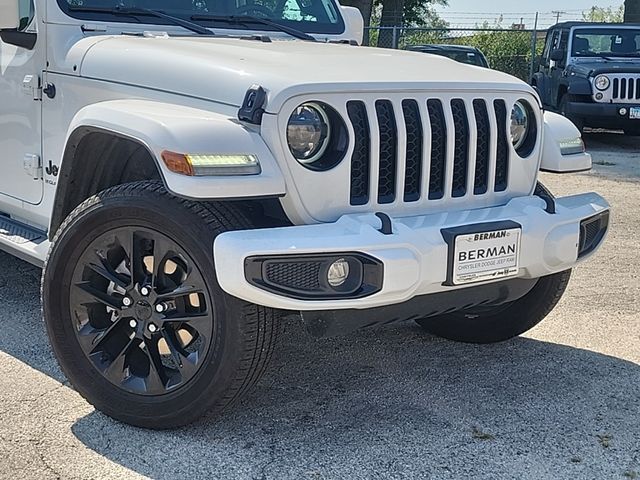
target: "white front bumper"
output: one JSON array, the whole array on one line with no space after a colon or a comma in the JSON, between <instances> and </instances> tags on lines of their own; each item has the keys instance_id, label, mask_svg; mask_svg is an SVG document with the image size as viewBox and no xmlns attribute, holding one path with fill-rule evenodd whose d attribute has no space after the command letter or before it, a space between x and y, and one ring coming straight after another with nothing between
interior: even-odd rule
<instances>
[{"instance_id":1,"label":"white front bumper","mask_svg":"<svg viewBox=\"0 0 640 480\"><path fill-rule=\"evenodd\" d=\"M223 290L236 297L265 306L291 310L305 310L362 309L403 302L415 296L441 292L477 285L444 286L448 270L448 248L440 229L468 225L511 220L522 226L518 278L536 278L568 269L588 256L577 259L580 230L580 221L609 209L607 201L596 193L588 193L556 199L556 214L550 214L545 211L545 203L541 198L533 196L515 198L505 206L391 219L394 233L386 236L380 232L381 220L373 214L345 215L334 223L227 232L217 237L214 244L214 254L218 280ZM330 253L361 252L376 258L385 266L382 290L366 298L333 300L300 300L269 292L250 284L245 278L244 263L246 258L253 256Z\"/></svg>"}]
</instances>

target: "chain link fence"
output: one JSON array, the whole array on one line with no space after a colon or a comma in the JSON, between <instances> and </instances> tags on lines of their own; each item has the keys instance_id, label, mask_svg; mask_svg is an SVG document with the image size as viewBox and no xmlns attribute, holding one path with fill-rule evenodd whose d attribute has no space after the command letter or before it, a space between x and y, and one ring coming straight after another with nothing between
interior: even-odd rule
<instances>
[{"instance_id":1,"label":"chain link fence","mask_svg":"<svg viewBox=\"0 0 640 480\"><path fill-rule=\"evenodd\" d=\"M409 46L415 45L436 44L465 45L476 47L486 56L491 68L513 75L525 81L529 81L536 66L544 45L545 31L513 29L479 28L444 29L426 28L392 27L371 27L365 30L365 44L385 48L405 49Z\"/></svg>"}]
</instances>

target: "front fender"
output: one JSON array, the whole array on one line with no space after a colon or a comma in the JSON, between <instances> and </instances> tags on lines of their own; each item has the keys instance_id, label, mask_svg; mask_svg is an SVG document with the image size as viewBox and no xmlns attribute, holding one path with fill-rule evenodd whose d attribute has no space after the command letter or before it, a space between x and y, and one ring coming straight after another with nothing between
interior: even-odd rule
<instances>
[{"instance_id":1,"label":"front fender","mask_svg":"<svg viewBox=\"0 0 640 480\"><path fill-rule=\"evenodd\" d=\"M278 164L258 132L249 129L231 117L189 107L144 100L115 100L102 102L84 107L75 116L68 129L66 143L77 129L89 127L96 128L135 140L146 147L155 160L167 189L177 196L194 199L225 199L276 196L283 196L286 190L284 180ZM188 154L253 154L259 159L262 171L260 175L214 176L204 176L192 177L171 172L160 158L163 150Z\"/></svg>"},{"instance_id":2,"label":"front fender","mask_svg":"<svg viewBox=\"0 0 640 480\"><path fill-rule=\"evenodd\" d=\"M592 92L591 84L589 80L583 77L577 76L571 76L568 85L568 93L574 95L586 95L591 96Z\"/></svg>"}]
</instances>

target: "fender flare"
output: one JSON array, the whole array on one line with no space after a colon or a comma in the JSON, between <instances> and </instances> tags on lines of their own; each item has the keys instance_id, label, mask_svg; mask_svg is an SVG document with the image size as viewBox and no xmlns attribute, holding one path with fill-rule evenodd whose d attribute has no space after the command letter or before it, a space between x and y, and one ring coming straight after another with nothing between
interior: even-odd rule
<instances>
[{"instance_id":1,"label":"fender flare","mask_svg":"<svg viewBox=\"0 0 640 480\"><path fill-rule=\"evenodd\" d=\"M283 196L286 192L285 182L277 161L268 148L258 131L245 126L232 117L190 107L145 100L112 100L89 105L78 111L68 128L65 144L65 159L72 138L77 142L78 132L99 130L135 141L145 147L154 159L167 190L179 197L198 200L232 199ZM252 154L258 158L262 171L259 175L215 176L191 177L171 172L161 159L161 153L165 150L181 153L202 154Z\"/></svg>"},{"instance_id":2,"label":"fender flare","mask_svg":"<svg viewBox=\"0 0 640 480\"><path fill-rule=\"evenodd\" d=\"M568 93L574 95L585 95L592 96L592 91L591 84L588 79L581 77L574 76L569 79L568 85Z\"/></svg>"}]
</instances>

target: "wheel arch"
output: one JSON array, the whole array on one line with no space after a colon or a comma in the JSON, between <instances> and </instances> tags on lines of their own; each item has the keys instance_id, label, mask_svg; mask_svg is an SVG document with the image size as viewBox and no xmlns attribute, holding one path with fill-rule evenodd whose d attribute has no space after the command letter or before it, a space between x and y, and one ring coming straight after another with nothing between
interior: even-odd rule
<instances>
[{"instance_id":1,"label":"wheel arch","mask_svg":"<svg viewBox=\"0 0 640 480\"><path fill-rule=\"evenodd\" d=\"M125 136L116 132L93 126L82 126L75 129L68 138L61 164L59 177L49 229L49 237L52 238L63 221L74 208L92 195L110 187L139 180L159 180L163 178L156 160L149 148L137 139Z\"/></svg>"},{"instance_id":2,"label":"wheel arch","mask_svg":"<svg viewBox=\"0 0 640 480\"><path fill-rule=\"evenodd\" d=\"M176 196L196 200L218 200L272 198L284 195L286 191L284 178L276 160L258 132L246 127L230 117L194 108L143 100L115 100L89 105L77 112L69 127L61 162L48 235L52 238L64 219L75 207L91 195L111 186L138 180L162 180L167 190ZM164 150L187 154L249 154L258 157L262 171L256 175L187 176L171 172L161 159Z\"/></svg>"}]
</instances>

